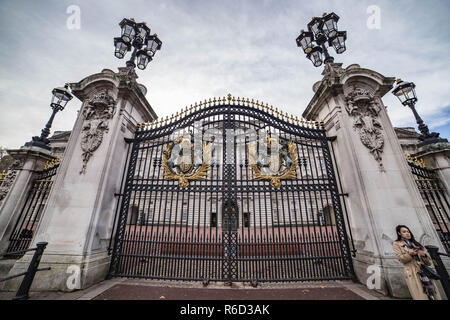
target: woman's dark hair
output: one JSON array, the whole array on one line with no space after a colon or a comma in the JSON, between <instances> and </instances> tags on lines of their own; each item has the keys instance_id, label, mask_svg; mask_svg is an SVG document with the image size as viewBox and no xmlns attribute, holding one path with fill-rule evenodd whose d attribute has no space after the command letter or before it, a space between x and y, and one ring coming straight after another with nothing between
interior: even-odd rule
<instances>
[{"instance_id":1,"label":"woman's dark hair","mask_svg":"<svg viewBox=\"0 0 450 320\"><path fill-rule=\"evenodd\" d=\"M403 228L409 229L408 230L411 236L410 242L414 243L415 245L420 247L423 248L423 246L417 241L415 239L413 234L409 228L410 227L408 227L404 225L398 225L396 228L397 241L401 241L402 239L401 235L399 234L402 227Z\"/></svg>"}]
</instances>

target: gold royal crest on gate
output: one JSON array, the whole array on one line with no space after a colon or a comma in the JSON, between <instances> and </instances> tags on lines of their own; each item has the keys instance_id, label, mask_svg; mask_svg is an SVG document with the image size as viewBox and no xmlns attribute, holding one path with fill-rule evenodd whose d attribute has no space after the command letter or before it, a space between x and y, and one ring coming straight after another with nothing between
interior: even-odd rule
<instances>
[{"instance_id":1,"label":"gold royal crest on gate","mask_svg":"<svg viewBox=\"0 0 450 320\"><path fill-rule=\"evenodd\" d=\"M178 184L180 188L186 188L189 184L189 180L206 180L208 176L207 172L210 167L211 147L211 143L202 142L202 153L196 152L194 151L194 147L190 140L181 136L176 140L165 145L162 156L162 163L164 170L164 179L169 180L178 180ZM178 145L183 150L190 150L190 155L183 156L179 154L173 153L173 148ZM185 161L187 156L191 161Z\"/></svg>"},{"instance_id":2,"label":"gold royal crest on gate","mask_svg":"<svg viewBox=\"0 0 450 320\"><path fill-rule=\"evenodd\" d=\"M253 178L256 180L269 180L272 187L279 189L281 186L281 180L292 179L296 178L297 160L294 142L281 139L279 141L280 149L279 147L278 161L271 161L271 156L268 155L266 160L261 152L257 154L255 149L256 145L248 145L248 156L250 161L250 166L253 171ZM270 151L272 143L276 143L276 139L267 135L266 144L264 140L259 140L259 148L264 147L268 148Z\"/></svg>"}]
</instances>

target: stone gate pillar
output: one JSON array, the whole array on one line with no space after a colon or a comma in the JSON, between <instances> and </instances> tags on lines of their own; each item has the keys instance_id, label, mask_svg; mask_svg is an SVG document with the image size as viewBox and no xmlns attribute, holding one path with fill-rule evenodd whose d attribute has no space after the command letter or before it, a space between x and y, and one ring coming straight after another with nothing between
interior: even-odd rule
<instances>
[{"instance_id":1,"label":"stone gate pillar","mask_svg":"<svg viewBox=\"0 0 450 320\"><path fill-rule=\"evenodd\" d=\"M417 188L381 98L392 88L394 78L387 78L378 73L355 64L343 69L341 64L332 64L325 67L323 80L314 85L315 94L302 116L309 120L324 120L329 136L338 136L334 143L337 165L343 183L343 192L349 194L345 199L348 211L350 227L354 238L357 252L353 261L356 274L359 281L365 284L368 277L372 275L376 276L377 270L381 271L381 282L378 291L398 297L408 297L409 293L403 275L403 267L397 260L392 248L392 242L396 239L395 226L401 224L408 225L418 241L425 245L434 245L439 247L441 252L445 252L440 242Z\"/></svg>"},{"instance_id":2,"label":"stone gate pillar","mask_svg":"<svg viewBox=\"0 0 450 320\"><path fill-rule=\"evenodd\" d=\"M51 267L50 271L38 272L34 281L32 290L68 290L84 288L104 279L108 272L110 257L107 250L112 232L115 210L117 199L114 194L119 192L121 180L127 156L128 146L124 139L133 137L137 123L155 119L156 115L144 95L146 90L144 86L137 84L135 71L130 68L120 68L118 73L105 69L100 73L89 76L77 83L71 83L72 93L83 102L75 123L39 225L31 246L45 240L48 244L39 267ZM26 269L33 253L26 255L16 263L10 274L14 274ZM10 283L11 287L18 284Z\"/></svg>"}]
</instances>

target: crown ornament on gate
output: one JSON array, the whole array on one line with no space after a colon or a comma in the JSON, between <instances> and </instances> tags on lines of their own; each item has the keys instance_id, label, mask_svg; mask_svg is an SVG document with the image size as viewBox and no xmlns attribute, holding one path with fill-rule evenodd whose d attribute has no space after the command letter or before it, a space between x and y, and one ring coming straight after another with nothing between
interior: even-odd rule
<instances>
[{"instance_id":1,"label":"crown ornament on gate","mask_svg":"<svg viewBox=\"0 0 450 320\"><path fill-rule=\"evenodd\" d=\"M164 179L169 180L177 180L180 188L185 188L189 186L189 182L193 180L205 180L209 177L207 173L210 167L211 150L212 146L211 143L203 142L201 152L194 150L194 146L190 139L189 139L182 136L172 142L170 142L164 146L162 157L162 165L164 169ZM183 151L189 150L189 154L180 155L180 151L185 152Z\"/></svg>"},{"instance_id":2,"label":"crown ornament on gate","mask_svg":"<svg viewBox=\"0 0 450 320\"><path fill-rule=\"evenodd\" d=\"M269 180L272 187L277 189L281 188L281 180L295 179L297 176L297 170L298 164L294 142L281 139L277 140L269 135L266 135L266 141L263 139L258 140L259 148L264 147L270 150L272 143L279 143L280 147L277 161L270 156L265 159L264 158L265 153L261 153L257 154L256 149L256 144L247 145L248 158L250 159L250 166L253 172L253 178L256 180Z\"/></svg>"}]
</instances>

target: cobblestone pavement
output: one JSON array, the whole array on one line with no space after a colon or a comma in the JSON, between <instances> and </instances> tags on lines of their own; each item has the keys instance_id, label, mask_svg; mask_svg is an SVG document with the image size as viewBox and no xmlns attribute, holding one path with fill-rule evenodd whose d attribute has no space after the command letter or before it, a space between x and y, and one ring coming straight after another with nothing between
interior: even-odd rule
<instances>
[{"instance_id":1,"label":"cobblestone pavement","mask_svg":"<svg viewBox=\"0 0 450 320\"><path fill-rule=\"evenodd\" d=\"M392 298L387 297L364 286L350 281L337 281L301 283L262 283L255 288L245 283L233 283L231 287L225 283L212 283L205 288L200 282L182 282L135 279L114 279L104 281L89 288L68 293L62 292L30 292L30 300L391 300ZM9 300L14 296L14 292L0 292L0 300Z\"/></svg>"}]
</instances>

